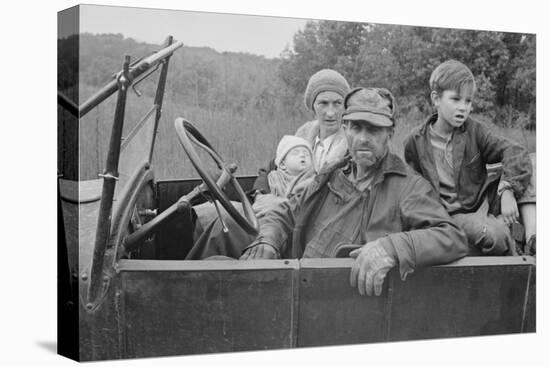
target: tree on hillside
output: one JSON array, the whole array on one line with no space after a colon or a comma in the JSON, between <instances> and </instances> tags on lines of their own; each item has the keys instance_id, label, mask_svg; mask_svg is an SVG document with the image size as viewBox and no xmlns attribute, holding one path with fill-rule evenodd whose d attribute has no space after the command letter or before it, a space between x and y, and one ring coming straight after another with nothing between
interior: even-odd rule
<instances>
[{"instance_id":1,"label":"tree on hillside","mask_svg":"<svg viewBox=\"0 0 550 367\"><path fill-rule=\"evenodd\" d=\"M324 21L317 22L311 21L305 24L304 30L298 31L294 37L294 50L287 50L283 55L280 77L297 95L302 94L305 89L309 76L323 68L334 68L338 70L348 79L358 71L357 56L359 54L361 45L364 41L364 25L360 23Z\"/></svg>"},{"instance_id":2,"label":"tree on hillside","mask_svg":"<svg viewBox=\"0 0 550 367\"><path fill-rule=\"evenodd\" d=\"M534 111L535 57L535 45L534 36L530 35L483 31L376 24L327 21L313 22L307 22L304 30L298 31L294 38L294 49L285 51L280 70L281 78L295 95L302 93L310 75L322 68L334 68L343 74L352 85L385 87L393 91L404 107L417 106L422 112L429 104L429 77L434 68L444 60L455 59L468 65L475 76L478 89L475 102L475 110L485 112L491 111L495 117L504 106L527 113Z\"/></svg>"},{"instance_id":3,"label":"tree on hillside","mask_svg":"<svg viewBox=\"0 0 550 367\"><path fill-rule=\"evenodd\" d=\"M79 55L78 51L79 51L78 43L79 43L78 35L72 35L67 38L59 39L57 43L58 47L57 54L58 52L57 75L58 73L57 84L58 90L66 94L72 101L78 101L78 89Z\"/></svg>"}]
</instances>

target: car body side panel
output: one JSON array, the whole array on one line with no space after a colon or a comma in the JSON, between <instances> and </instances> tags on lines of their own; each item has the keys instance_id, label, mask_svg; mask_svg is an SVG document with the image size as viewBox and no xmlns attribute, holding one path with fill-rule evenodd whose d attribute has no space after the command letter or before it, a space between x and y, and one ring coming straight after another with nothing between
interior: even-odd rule
<instances>
[{"instance_id":1,"label":"car body side panel","mask_svg":"<svg viewBox=\"0 0 550 367\"><path fill-rule=\"evenodd\" d=\"M527 293L524 317L523 324L523 332L536 332L536 268L532 266L530 274L529 286Z\"/></svg>"},{"instance_id":2,"label":"car body side panel","mask_svg":"<svg viewBox=\"0 0 550 367\"><path fill-rule=\"evenodd\" d=\"M349 285L351 259L312 259L300 261L300 293L298 331L298 346L303 347L375 342L379 342L385 339L385 329L386 289L381 297L361 297L356 290Z\"/></svg>"},{"instance_id":3,"label":"car body side panel","mask_svg":"<svg viewBox=\"0 0 550 367\"><path fill-rule=\"evenodd\" d=\"M534 331L535 305L535 283L530 273L534 274L534 259L530 257L495 257L478 258L470 257L449 265L426 268L409 275L405 281L400 280L399 272L395 269L388 274L380 297L359 296L356 289L349 287L351 259L301 259L300 264L300 294L297 346L313 346L453 337L505 334Z\"/></svg>"},{"instance_id":4,"label":"car body side panel","mask_svg":"<svg viewBox=\"0 0 550 367\"><path fill-rule=\"evenodd\" d=\"M281 261L282 266L259 267L241 262L231 262L229 267L219 267L220 261L208 261L194 262L190 261L170 262L176 266L170 270L169 262L150 262L140 271L125 269L120 272L123 297L125 346L124 357L142 357L249 350L284 348L292 347L294 343L293 326L293 301L296 290L294 278L295 268Z\"/></svg>"},{"instance_id":5,"label":"car body side panel","mask_svg":"<svg viewBox=\"0 0 550 367\"><path fill-rule=\"evenodd\" d=\"M351 259L258 260L250 261L222 260L184 261L141 260L121 260L106 299L95 312L88 313L81 310L81 353L85 360L144 357L347 344L530 332L535 331L535 260L531 257L495 257L491 258L466 258L452 264L418 270L402 281L396 268L387 275L381 297L359 296L356 289L349 286Z\"/></svg>"},{"instance_id":6,"label":"car body side panel","mask_svg":"<svg viewBox=\"0 0 550 367\"><path fill-rule=\"evenodd\" d=\"M509 265L497 266L432 267L412 274L404 282L399 279L398 274L393 274L393 288L389 340L409 340L435 338L473 336L518 333L522 331L522 323L530 266L518 264L514 266Z\"/></svg>"}]
</instances>

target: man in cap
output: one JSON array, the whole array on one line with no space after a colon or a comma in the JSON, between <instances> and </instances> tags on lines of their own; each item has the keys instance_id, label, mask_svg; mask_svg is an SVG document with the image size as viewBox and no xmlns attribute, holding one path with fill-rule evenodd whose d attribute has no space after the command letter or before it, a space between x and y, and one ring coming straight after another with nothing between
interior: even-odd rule
<instances>
[{"instance_id":1,"label":"man in cap","mask_svg":"<svg viewBox=\"0 0 550 367\"><path fill-rule=\"evenodd\" d=\"M296 257L333 257L342 245L356 244L359 248L349 253L355 260L351 270L350 285L357 288L361 295L380 295L384 278L391 268L398 265L402 279L419 267L445 263L464 257L467 252L466 236L451 220L427 181L413 171L398 157L389 151L389 142L393 134L395 103L392 95L387 89L367 88L358 88L351 91L344 99L343 129L350 155L338 163L322 169L302 196L280 204L260 220L260 234L245 250L241 259ZM292 238L292 246L287 246L287 238Z\"/></svg>"}]
</instances>

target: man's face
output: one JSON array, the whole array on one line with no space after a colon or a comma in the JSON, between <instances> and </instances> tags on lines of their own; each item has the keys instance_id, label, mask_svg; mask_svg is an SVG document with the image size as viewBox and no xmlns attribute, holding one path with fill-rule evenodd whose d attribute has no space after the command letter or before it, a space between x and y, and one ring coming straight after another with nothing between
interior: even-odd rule
<instances>
[{"instance_id":1,"label":"man's face","mask_svg":"<svg viewBox=\"0 0 550 367\"><path fill-rule=\"evenodd\" d=\"M342 115L344 111L343 100L345 99L339 94L332 91L325 91L318 94L314 102L313 107L316 118L319 122L321 127L325 132L325 136L329 136L337 132L340 128Z\"/></svg>"},{"instance_id":2,"label":"man's face","mask_svg":"<svg viewBox=\"0 0 550 367\"><path fill-rule=\"evenodd\" d=\"M347 121L344 125L344 130L351 156L356 163L360 171L364 171L377 164L385 155L388 150L388 144L393 132L393 127L381 127L372 125L366 121Z\"/></svg>"},{"instance_id":3,"label":"man's face","mask_svg":"<svg viewBox=\"0 0 550 367\"><path fill-rule=\"evenodd\" d=\"M438 111L439 115L442 119L449 127L454 128L462 126L469 115L471 111L474 92L472 87L465 86L460 91L448 90L443 91L440 96L436 92L432 92L432 100Z\"/></svg>"},{"instance_id":4,"label":"man's face","mask_svg":"<svg viewBox=\"0 0 550 367\"><path fill-rule=\"evenodd\" d=\"M282 169L286 171L289 175L295 176L312 167L312 163L310 151L306 148L302 146L297 146L290 150L280 164Z\"/></svg>"}]
</instances>

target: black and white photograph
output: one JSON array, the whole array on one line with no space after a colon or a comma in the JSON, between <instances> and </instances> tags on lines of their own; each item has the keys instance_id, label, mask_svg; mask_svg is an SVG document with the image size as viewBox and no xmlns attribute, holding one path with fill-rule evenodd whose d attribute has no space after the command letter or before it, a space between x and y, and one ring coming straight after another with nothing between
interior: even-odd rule
<instances>
[{"instance_id":1,"label":"black and white photograph","mask_svg":"<svg viewBox=\"0 0 550 367\"><path fill-rule=\"evenodd\" d=\"M59 13L58 66L58 171L67 266L57 263L66 278L67 301L59 305L79 324L60 317L60 353L85 361L257 350L536 332L536 90L536 34L322 20L300 19L139 8L81 5Z\"/></svg>"},{"instance_id":2,"label":"black and white photograph","mask_svg":"<svg viewBox=\"0 0 550 367\"><path fill-rule=\"evenodd\" d=\"M442 17L455 14L427 4L425 11L434 10L438 21L406 19L401 8L394 18L345 15L306 7L296 12L254 11L255 7L213 8L209 5L124 4L70 4L56 8L55 68L56 72L56 135L51 134L56 171L57 247L49 254L52 285L49 328L55 330L35 343L42 352L56 353L59 360L134 363L204 361L215 363L305 363L338 363L349 350L350 363L384 363L411 358L425 366L438 362L463 365L462 358L489 363L494 352L508 363L535 360L544 331L540 263L545 250L540 192L544 144L536 145L544 124L541 112L541 26L443 21Z\"/></svg>"}]
</instances>

